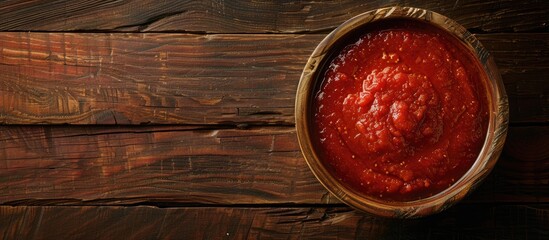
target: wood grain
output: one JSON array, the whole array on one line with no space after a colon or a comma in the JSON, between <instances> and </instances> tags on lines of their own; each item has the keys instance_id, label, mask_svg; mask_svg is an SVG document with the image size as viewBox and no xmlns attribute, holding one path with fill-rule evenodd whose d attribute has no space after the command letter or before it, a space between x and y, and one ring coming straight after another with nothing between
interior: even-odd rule
<instances>
[{"instance_id":1,"label":"wood grain","mask_svg":"<svg viewBox=\"0 0 549 240\"><path fill-rule=\"evenodd\" d=\"M315 179L301 156L293 127L265 127L246 129L200 129L195 127L173 126L124 127L90 126L1 126L0 132L0 204L21 205L102 205L148 203L209 204L315 204L338 203ZM476 202L545 202L549 200L549 152L546 147L549 143L549 127L514 127L510 129L505 151L493 172L486 181L467 201Z\"/></svg>"},{"instance_id":2,"label":"wood grain","mask_svg":"<svg viewBox=\"0 0 549 240\"><path fill-rule=\"evenodd\" d=\"M466 205L462 204L436 216L412 220L399 220L380 218L357 212L345 207L325 208L204 208L110 207L60 207L48 206L38 207L28 206L14 207L4 206L0 207L0 235L5 239L183 239L399 239L445 239L450 236L455 239L545 239L549 234L549 207L543 204L535 205Z\"/></svg>"},{"instance_id":3,"label":"wood grain","mask_svg":"<svg viewBox=\"0 0 549 240\"><path fill-rule=\"evenodd\" d=\"M164 34L4 33L0 33L0 124L34 124L38 123L59 124L137 124L144 123L167 124L293 124L295 92L303 66L315 46L326 35L320 34L296 35L292 34L218 35ZM503 77L511 103L511 122L549 122L549 85L547 81L547 71L549 60L549 34L483 34L477 36L495 56Z\"/></svg>"},{"instance_id":4,"label":"wood grain","mask_svg":"<svg viewBox=\"0 0 549 240\"><path fill-rule=\"evenodd\" d=\"M0 239L360 239L549 239L549 88L547 71L549 64L549 2L541 0L511 1L462 0L458 1L379 0L367 1L318 1L128 0L122 1L0 0ZM472 31L495 57L510 97L511 125L504 151L494 170L479 188L462 202L438 215L416 220L390 220L354 211L340 203L317 182L301 156L296 140L293 113L295 90L305 61L316 45L329 31L356 14L379 7L395 5L427 8L451 17Z\"/></svg>"},{"instance_id":5,"label":"wood grain","mask_svg":"<svg viewBox=\"0 0 549 240\"><path fill-rule=\"evenodd\" d=\"M513 1L493 1L472 0L450 1L391 1L387 0L361 1L301 1L297 2L277 1L248 1L198 0L178 1L174 0L162 1L147 0L113 1L60 1L38 0L22 2L14 0L0 2L0 31L118 31L163 32L168 31L222 33L287 33L329 31L353 16L376 8L399 5L424 8L444 14L467 27L478 31L499 32L547 31L549 26L547 18L549 6L548 2L543 0Z\"/></svg>"},{"instance_id":6,"label":"wood grain","mask_svg":"<svg viewBox=\"0 0 549 240\"><path fill-rule=\"evenodd\" d=\"M278 127L243 130L227 129L212 129L204 130L186 127L153 127L133 128L129 127L111 128L103 126L93 127L50 127L31 126L19 128L5 126L0 133L0 167L4 169L0 173L0 204L30 198L25 204L31 204L34 199L69 199L69 204L83 204L79 200L110 204L121 202L129 203L148 201L168 202L233 204L242 203L306 202L316 197L315 202L322 202L325 192L315 179L300 156L300 152L296 143L295 132L292 127Z\"/></svg>"}]
</instances>

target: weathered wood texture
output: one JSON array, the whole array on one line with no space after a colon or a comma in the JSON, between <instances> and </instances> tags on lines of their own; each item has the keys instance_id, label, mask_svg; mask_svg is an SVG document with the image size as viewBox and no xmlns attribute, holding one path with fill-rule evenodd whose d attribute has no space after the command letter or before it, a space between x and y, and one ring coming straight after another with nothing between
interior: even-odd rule
<instances>
[{"instance_id":1,"label":"weathered wood texture","mask_svg":"<svg viewBox=\"0 0 549 240\"><path fill-rule=\"evenodd\" d=\"M0 128L0 204L27 205L131 204L147 202L218 204L271 204L286 203L319 204L337 202L315 179L301 156L293 127L265 127L242 130L236 129L200 129L174 126L138 127L72 126L5 126ZM484 184L467 200L474 202L545 202L549 200L549 127L512 127L510 131L504 153L493 172Z\"/></svg>"},{"instance_id":2,"label":"weathered wood texture","mask_svg":"<svg viewBox=\"0 0 549 240\"><path fill-rule=\"evenodd\" d=\"M288 34L220 35L164 34L0 33L0 122L10 124L61 123L84 124L134 124L147 123L170 124L233 124L238 123L293 124L295 92L303 66L315 46L326 35L322 34L294 35ZM547 70L549 66L549 34L480 34L479 38L495 57L501 71L511 103L511 122L547 122L549 118L549 88Z\"/></svg>"},{"instance_id":3,"label":"weathered wood texture","mask_svg":"<svg viewBox=\"0 0 549 240\"><path fill-rule=\"evenodd\" d=\"M4 239L182 239L397 239L519 239L546 239L549 234L549 206L542 205L459 205L439 215L421 219L409 220L399 220L379 218L342 207L330 208L164 208L146 207L36 207L28 206L14 207L4 206L0 207L0 236Z\"/></svg>"},{"instance_id":4,"label":"weathered wood texture","mask_svg":"<svg viewBox=\"0 0 549 240\"><path fill-rule=\"evenodd\" d=\"M136 201L163 201L230 204L245 203L306 202L316 197L315 202L320 202L324 190L316 181L301 158L293 127L278 127L243 130L194 130L184 127L109 128L105 127L33 127L4 127L1 132L0 167L4 169L0 172L0 203L23 199L47 199L70 198L89 200L113 199L117 202L132 203Z\"/></svg>"},{"instance_id":5,"label":"weathered wood texture","mask_svg":"<svg viewBox=\"0 0 549 240\"><path fill-rule=\"evenodd\" d=\"M420 7L441 13L457 21L466 27L488 32L515 31L545 31L549 29L547 16L549 12L549 3L543 0L513 1L494 1L472 0L450 1L421 1L417 0L405 1L384 0L364 1L245 1L201 0L179 1L175 0L161 1L150 0L112 1L76 1L64 0L60 1L38 0L23 2L14 0L0 2L0 30L9 31L137 31L145 32L156 31L174 31L224 33L263 33L267 32L284 33L326 31L334 28L346 20L356 15L376 8L396 5Z\"/></svg>"},{"instance_id":6,"label":"weathered wood texture","mask_svg":"<svg viewBox=\"0 0 549 240\"><path fill-rule=\"evenodd\" d=\"M472 0L448 1L290 1L156 0L94 1L0 0L0 32L0 41L0 125L0 142L0 238L13 239L360 239L549 239L549 74L549 1L539 0L516 1ZM464 201L440 214L417 220L391 220L353 211L337 201L317 182L301 156L296 140L293 117L295 90L305 61L316 45L329 31L356 14L379 7L393 5L423 7L451 17L472 31L495 57L510 97L511 125L504 151L494 170L480 187Z\"/></svg>"}]
</instances>

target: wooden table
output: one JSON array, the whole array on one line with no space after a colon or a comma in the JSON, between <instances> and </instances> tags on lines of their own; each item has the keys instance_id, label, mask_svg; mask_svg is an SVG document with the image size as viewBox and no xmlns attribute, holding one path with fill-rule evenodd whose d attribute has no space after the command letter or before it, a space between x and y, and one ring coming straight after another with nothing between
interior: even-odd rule
<instances>
[{"instance_id":1,"label":"wooden table","mask_svg":"<svg viewBox=\"0 0 549 240\"><path fill-rule=\"evenodd\" d=\"M549 239L549 38L549 1L507 1L359 1L252 2L215 0L197 1L154 0L102 1L25 1L9 0L0 2L0 190L0 237L7 239L156 239L321 239ZM510 128L504 151L493 172L481 187L459 204L438 215L414 220L391 220L355 211L337 201L315 179L302 157L296 141L293 112L296 87L306 60L314 48L327 33L352 16L380 6L406 5L430 9L453 18L474 33L494 56L500 69L510 101Z\"/></svg>"}]
</instances>

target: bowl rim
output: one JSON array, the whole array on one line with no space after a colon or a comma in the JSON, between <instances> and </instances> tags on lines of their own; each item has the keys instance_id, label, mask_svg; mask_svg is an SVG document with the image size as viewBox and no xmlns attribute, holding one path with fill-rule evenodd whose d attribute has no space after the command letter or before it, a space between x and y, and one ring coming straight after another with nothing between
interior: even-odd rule
<instances>
[{"instance_id":1,"label":"bowl rim","mask_svg":"<svg viewBox=\"0 0 549 240\"><path fill-rule=\"evenodd\" d=\"M326 36L315 49L309 58L302 73L297 89L295 105L295 116L297 137L301 151L309 167L319 182L332 194L342 202L354 208L384 217L411 218L429 215L439 212L451 206L464 197L484 179L492 169L500 156L506 138L509 114L508 101L501 77L493 58L476 38L462 26L453 20L435 12L420 8L395 6L371 10L358 15L346 21ZM423 21L441 29L458 39L477 59L485 74L482 78L487 92L489 111L489 118L486 138L482 149L474 163L464 175L450 187L430 197L412 201L383 201L362 195L339 182L324 166L314 149L314 145L311 140L309 121L310 103L317 84L316 73L322 70L323 63L328 60L331 47L350 33L368 24L384 19L391 18L409 19Z\"/></svg>"}]
</instances>

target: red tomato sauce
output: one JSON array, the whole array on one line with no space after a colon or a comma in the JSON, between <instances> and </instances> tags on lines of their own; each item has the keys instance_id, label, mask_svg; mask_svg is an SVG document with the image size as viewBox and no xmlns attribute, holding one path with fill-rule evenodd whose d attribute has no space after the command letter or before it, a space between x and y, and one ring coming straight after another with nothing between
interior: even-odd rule
<instances>
[{"instance_id":1,"label":"red tomato sauce","mask_svg":"<svg viewBox=\"0 0 549 240\"><path fill-rule=\"evenodd\" d=\"M322 82L313 100L312 126L316 134L316 144L323 162L340 182L358 192L379 199L395 201L408 201L429 197L446 189L462 177L475 161L485 140L488 122L488 109L483 73L473 55L456 39L439 29L426 23L394 20L380 23L335 54L325 69Z\"/></svg>"}]
</instances>

